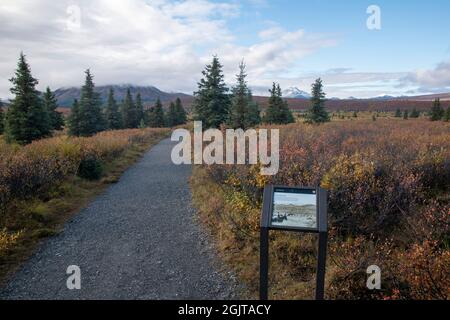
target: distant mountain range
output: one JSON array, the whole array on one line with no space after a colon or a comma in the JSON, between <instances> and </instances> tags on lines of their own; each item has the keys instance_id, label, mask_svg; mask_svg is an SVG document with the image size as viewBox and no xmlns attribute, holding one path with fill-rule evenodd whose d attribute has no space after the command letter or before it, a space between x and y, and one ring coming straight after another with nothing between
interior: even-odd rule
<instances>
[{"instance_id":1,"label":"distant mountain range","mask_svg":"<svg viewBox=\"0 0 450 320\"><path fill-rule=\"evenodd\" d=\"M192 96L181 93L169 93L162 91L155 87L151 86L120 85L107 85L105 86L97 86L94 91L98 92L103 103L106 103L110 88L114 89L114 95L117 102L120 103L125 98L128 87L134 99L138 92L140 93L144 105L149 105L154 103L159 98L164 103L172 101L179 97L184 102L192 100ZM72 87L68 88L60 88L55 91L55 95L58 101L59 106L64 107L71 107L73 103L74 99L79 99L81 91L81 88L77 87Z\"/></svg>"},{"instance_id":2,"label":"distant mountain range","mask_svg":"<svg viewBox=\"0 0 450 320\"><path fill-rule=\"evenodd\" d=\"M404 96L398 97L386 96L364 99L359 99L354 97L350 97L346 99L329 98L325 104L326 108L330 111L394 111L398 109L405 110L411 110L416 109L422 111L431 110L433 100L437 98L441 98L441 104L445 107L449 105L450 97L450 93L441 93L443 94L438 94L419 96ZM307 110L310 106L310 100L303 97L301 98L290 98L286 97L290 109L301 111ZM268 105L269 97L255 96L254 100L258 102L262 109L265 109Z\"/></svg>"},{"instance_id":3,"label":"distant mountain range","mask_svg":"<svg viewBox=\"0 0 450 320\"><path fill-rule=\"evenodd\" d=\"M433 99L440 98L444 106L448 106L448 101L450 101L450 93L437 94L417 96L406 96L396 97L387 95L366 99L359 99L354 97L350 97L346 99L328 98L326 104L326 108L331 111L339 110L346 111L360 110L377 111L394 111L398 108L402 110L411 110L415 108L418 110L430 110ZM134 98L140 91L143 102L146 107L153 105L159 96L166 109L171 101L180 98L185 108L190 112L194 98L192 95L181 93L171 93L165 92L153 86L121 85L108 85L104 86L97 86L96 90L105 104L109 89L114 88L116 101L120 103L126 95L126 91L129 87ZM283 91L283 96L288 101L290 109L297 110L307 110L310 106L310 95L296 87L292 87ZM74 87L69 88L61 88L55 91L59 106L66 113L72 105L75 98L79 99L80 95L80 88ZM265 96L254 95L254 100L258 102L263 110L267 107L269 98ZM7 108L9 101L3 98L4 107Z\"/></svg>"}]
</instances>

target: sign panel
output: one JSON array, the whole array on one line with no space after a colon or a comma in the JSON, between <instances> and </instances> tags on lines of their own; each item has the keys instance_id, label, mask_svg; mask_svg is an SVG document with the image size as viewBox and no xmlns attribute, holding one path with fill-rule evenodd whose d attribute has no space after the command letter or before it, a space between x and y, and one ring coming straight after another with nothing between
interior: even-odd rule
<instances>
[{"instance_id":1,"label":"sign panel","mask_svg":"<svg viewBox=\"0 0 450 320\"><path fill-rule=\"evenodd\" d=\"M282 188L274 188L271 221L271 227L277 227L298 228L305 229L318 229L318 216L317 195L315 189Z\"/></svg>"},{"instance_id":2,"label":"sign panel","mask_svg":"<svg viewBox=\"0 0 450 320\"><path fill-rule=\"evenodd\" d=\"M327 239L328 235L327 220L327 191L319 187L296 187L267 185L264 189L260 227L260 300L267 300L268 296L269 246L269 230L276 230L318 234L318 251L317 264L316 287L316 300L323 300L324 296L325 271Z\"/></svg>"}]
</instances>

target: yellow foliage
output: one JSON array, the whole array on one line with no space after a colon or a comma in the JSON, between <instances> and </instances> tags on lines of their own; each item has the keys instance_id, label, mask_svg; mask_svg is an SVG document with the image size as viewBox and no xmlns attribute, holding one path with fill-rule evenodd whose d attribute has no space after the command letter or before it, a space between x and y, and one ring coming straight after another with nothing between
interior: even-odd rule
<instances>
[{"instance_id":1,"label":"yellow foliage","mask_svg":"<svg viewBox=\"0 0 450 320\"><path fill-rule=\"evenodd\" d=\"M6 228L1 230L0 231L0 259L6 252L6 251L13 247L14 245L18 240L22 233L22 231L14 232L7 232Z\"/></svg>"}]
</instances>

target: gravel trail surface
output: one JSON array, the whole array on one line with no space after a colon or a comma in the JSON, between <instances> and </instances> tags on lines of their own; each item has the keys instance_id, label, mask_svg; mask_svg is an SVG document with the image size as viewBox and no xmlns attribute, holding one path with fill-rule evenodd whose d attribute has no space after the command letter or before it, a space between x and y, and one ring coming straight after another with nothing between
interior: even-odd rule
<instances>
[{"instance_id":1,"label":"gravel trail surface","mask_svg":"<svg viewBox=\"0 0 450 320\"><path fill-rule=\"evenodd\" d=\"M238 286L233 275L221 269L208 238L196 221L188 181L191 171L191 166L177 166L171 163L170 154L175 143L166 138L145 154L142 159L124 173L119 182L109 187L106 191L78 213L67 223L61 233L42 242L34 255L29 259L0 291L0 299L233 299L238 298ZM81 271L81 290L68 290L66 283L69 276L66 272L69 265L78 265Z\"/></svg>"}]
</instances>

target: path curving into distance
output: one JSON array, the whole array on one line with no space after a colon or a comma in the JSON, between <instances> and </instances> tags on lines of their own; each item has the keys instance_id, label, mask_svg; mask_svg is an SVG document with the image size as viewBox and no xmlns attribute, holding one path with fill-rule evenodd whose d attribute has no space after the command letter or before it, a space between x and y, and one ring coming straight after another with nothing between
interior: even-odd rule
<instances>
[{"instance_id":1,"label":"path curving into distance","mask_svg":"<svg viewBox=\"0 0 450 320\"><path fill-rule=\"evenodd\" d=\"M29 259L0 291L0 299L233 299L238 298L236 282L230 272L219 272L218 263L207 237L195 220L195 212L191 204L191 197L188 181L191 171L191 166L177 166L171 163L170 154L175 143L166 138L145 154L142 159L124 173L119 182L111 186L68 222L61 233L44 241L33 256ZM67 277L66 270L69 265L78 265L81 270L81 290L69 290L66 285Z\"/></svg>"}]
</instances>

